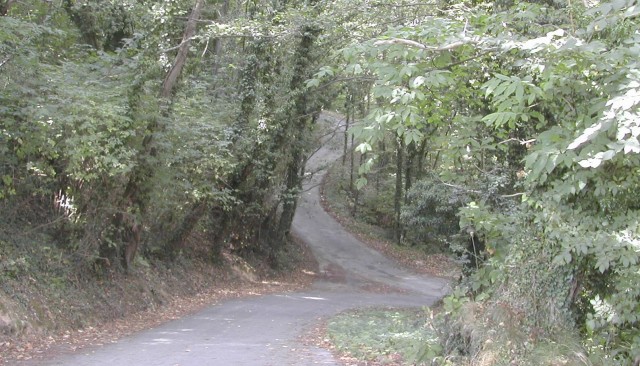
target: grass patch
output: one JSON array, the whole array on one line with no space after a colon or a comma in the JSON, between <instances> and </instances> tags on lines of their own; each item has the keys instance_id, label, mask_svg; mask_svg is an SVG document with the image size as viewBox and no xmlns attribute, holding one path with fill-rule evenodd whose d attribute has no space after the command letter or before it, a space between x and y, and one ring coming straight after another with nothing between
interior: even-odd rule
<instances>
[{"instance_id":1,"label":"grass patch","mask_svg":"<svg viewBox=\"0 0 640 366\"><path fill-rule=\"evenodd\" d=\"M355 358L360 361L374 362L385 365L392 364L431 364L432 360L440 354L442 350L435 332L432 326L432 312L427 309L368 309L345 312L331 319L327 325L327 335L337 351L347 357Z\"/></svg>"}]
</instances>

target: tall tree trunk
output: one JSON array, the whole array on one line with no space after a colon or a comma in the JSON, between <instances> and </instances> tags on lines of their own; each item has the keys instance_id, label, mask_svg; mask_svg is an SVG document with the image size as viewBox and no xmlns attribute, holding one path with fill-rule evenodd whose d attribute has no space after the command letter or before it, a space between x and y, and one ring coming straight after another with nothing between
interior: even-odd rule
<instances>
[{"instance_id":1,"label":"tall tree trunk","mask_svg":"<svg viewBox=\"0 0 640 366\"><path fill-rule=\"evenodd\" d=\"M424 174L424 160L426 155L427 141L428 141L426 137L425 137L423 141L421 142L420 147L417 154L417 164L415 176L416 181L417 181L421 180Z\"/></svg>"},{"instance_id":2,"label":"tall tree trunk","mask_svg":"<svg viewBox=\"0 0 640 366\"><path fill-rule=\"evenodd\" d=\"M376 165L377 169L375 181L375 185L376 193L379 193L380 189L380 178L384 171L387 163L387 157L386 144L383 138L378 144L378 150L380 151L378 160Z\"/></svg>"},{"instance_id":3,"label":"tall tree trunk","mask_svg":"<svg viewBox=\"0 0 640 366\"><path fill-rule=\"evenodd\" d=\"M213 41L215 42L214 49L214 62L212 67L212 71L213 75L217 75L221 64L220 58L222 54L223 44L223 38L217 38ZM228 13L229 7L229 0L223 0L220 8L218 12L218 17L215 19L220 22L224 21Z\"/></svg>"},{"instance_id":4,"label":"tall tree trunk","mask_svg":"<svg viewBox=\"0 0 640 366\"><path fill-rule=\"evenodd\" d=\"M351 213L352 217L356 216L358 212L358 208L360 196L360 190L356 189L354 192L353 197L353 208ZM360 155L359 164L361 167L363 163L365 161L366 161L367 154L365 153Z\"/></svg>"},{"instance_id":5,"label":"tall tree trunk","mask_svg":"<svg viewBox=\"0 0 640 366\"><path fill-rule=\"evenodd\" d=\"M350 160L350 174L349 193L353 193L355 189L355 154L353 146L354 144L354 135L352 135L351 138Z\"/></svg>"},{"instance_id":6,"label":"tall tree trunk","mask_svg":"<svg viewBox=\"0 0 640 366\"><path fill-rule=\"evenodd\" d=\"M157 155L157 148L153 140L154 134L162 131L164 127L158 118L152 118L147 125L147 134L143 140L141 149L138 153L138 164L131 174L122 199L123 209L114 216L113 225L118 238L123 242L124 248L121 259L126 270L130 268L140 245L141 220L145 215L148 205L150 190L148 183L155 173L155 168L152 164L152 158ZM204 0L196 0L195 5L188 19L180 46L172 67L167 74L163 82L160 92L160 103L163 114L168 115L168 107L173 90L185 65L190 46L191 40L195 33L197 23L202 11ZM113 253L112 249L102 248L102 253Z\"/></svg>"},{"instance_id":7,"label":"tall tree trunk","mask_svg":"<svg viewBox=\"0 0 640 366\"><path fill-rule=\"evenodd\" d=\"M302 179L304 172L305 155L309 144L305 140L311 131L311 123L313 112L309 110L308 93L305 89L305 80L311 76L310 55L317 36L320 30L312 26L303 26L301 30L301 38L295 54L295 64L289 89L297 96L289 114L289 124L292 132L289 136L295 139L292 143L290 158L287 164L283 208L277 231L276 241L272 243L270 253L272 255L276 254L289 231L297 205L297 200L302 184Z\"/></svg>"},{"instance_id":8,"label":"tall tree trunk","mask_svg":"<svg viewBox=\"0 0 640 366\"><path fill-rule=\"evenodd\" d=\"M400 217L403 199L403 181L404 151L405 147L403 137L396 137L396 177L394 201L394 209L395 219L394 228L396 241L399 243L401 240L402 233Z\"/></svg>"},{"instance_id":9,"label":"tall tree trunk","mask_svg":"<svg viewBox=\"0 0 640 366\"><path fill-rule=\"evenodd\" d=\"M254 44L253 47L248 47L256 52L247 56L246 64L241 73L239 89L241 93L240 110L236 125L235 137L242 137L242 131L247 128L250 120L254 112L256 104L256 94L257 74L259 70L259 62L258 55L262 49L260 44Z\"/></svg>"},{"instance_id":10,"label":"tall tree trunk","mask_svg":"<svg viewBox=\"0 0 640 366\"><path fill-rule=\"evenodd\" d=\"M405 165L405 185L404 190L403 201L406 205L407 195L406 197L407 192L411 189L412 185L412 180L414 172L413 173L414 164L414 160L417 153L414 142L412 142L407 148L406 160Z\"/></svg>"},{"instance_id":11,"label":"tall tree trunk","mask_svg":"<svg viewBox=\"0 0 640 366\"><path fill-rule=\"evenodd\" d=\"M178 78L181 74L187 59L192 38L195 34L197 22L199 20L204 4L204 0L196 0L196 3L188 19L183 36L181 44L178 50L178 53L170 69L165 78L162 86L161 95L162 98L170 99L173 90L177 82Z\"/></svg>"},{"instance_id":12,"label":"tall tree trunk","mask_svg":"<svg viewBox=\"0 0 640 366\"><path fill-rule=\"evenodd\" d=\"M279 107L275 87L261 88L261 85L272 86L280 76L279 61L272 57L272 45L263 40L258 39L249 43L247 60L241 72L240 89L240 112L233 127L234 133L232 139L236 155L241 159L231 175L228 185L233 192L236 200L241 203L230 210L222 213L225 217L222 224L232 226L245 225L242 230L255 240L256 247L251 249L265 250L258 246L267 242L266 251L270 250L270 240L277 236L279 204L274 204L269 198L273 193L271 188L280 171L278 167L291 144L288 138L288 116L274 116ZM251 122L259 117L271 122L268 138L260 144L253 144L248 147L244 138ZM264 103L259 109L256 105L258 98ZM219 230L230 231L230 227L220 227ZM260 214L256 216L256 204ZM253 205L251 213L246 210Z\"/></svg>"},{"instance_id":13,"label":"tall tree trunk","mask_svg":"<svg viewBox=\"0 0 640 366\"><path fill-rule=\"evenodd\" d=\"M346 160L348 151L348 131L350 124L350 117L349 108L347 107L346 119L345 120L344 140L343 153L342 162L343 168L346 164Z\"/></svg>"},{"instance_id":14,"label":"tall tree trunk","mask_svg":"<svg viewBox=\"0 0 640 366\"><path fill-rule=\"evenodd\" d=\"M286 186L283 207L277 231L276 242L271 247L270 255L274 255L280 247L289 231L297 206L297 200L301 185L301 177L303 174L303 170L300 166L302 162L300 158L300 151L295 151L292 155L291 160L287 167Z\"/></svg>"},{"instance_id":15,"label":"tall tree trunk","mask_svg":"<svg viewBox=\"0 0 640 366\"><path fill-rule=\"evenodd\" d=\"M437 152L431 167L432 170L435 170L437 167L439 163L441 152L440 148ZM452 124L449 124L449 125L446 132L445 133L445 137L448 136L452 128Z\"/></svg>"}]
</instances>

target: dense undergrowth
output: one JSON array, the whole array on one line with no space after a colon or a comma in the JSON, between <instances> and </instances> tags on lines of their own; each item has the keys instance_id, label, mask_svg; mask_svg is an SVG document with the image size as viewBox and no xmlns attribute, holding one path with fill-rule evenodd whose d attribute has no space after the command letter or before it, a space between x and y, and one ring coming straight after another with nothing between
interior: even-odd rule
<instances>
[{"instance_id":1,"label":"dense undergrowth","mask_svg":"<svg viewBox=\"0 0 640 366\"><path fill-rule=\"evenodd\" d=\"M415 271L441 277L456 278L460 275L460 267L458 256L437 242L428 242L398 243L395 239L393 224L393 206L389 204L389 196L392 184L390 177L375 186L369 186L358 191L357 200L349 188L350 178L348 160L345 165L339 159L330 166L321 186L322 204L327 211L352 233L356 235L364 242Z\"/></svg>"},{"instance_id":2,"label":"dense undergrowth","mask_svg":"<svg viewBox=\"0 0 640 366\"><path fill-rule=\"evenodd\" d=\"M56 283L64 294L67 280L82 285L87 273L128 283L131 273L153 267L158 259L178 262L191 249L185 240L194 232L207 233L208 257L221 259L225 250L265 257L271 266L279 267L304 174L304 163L316 145L314 132L320 110L339 100L346 114L345 156L353 152L345 198L347 214L392 231L393 242L427 251L464 250L469 266L455 296L445 301L446 352L469 364L532 363L542 346L552 355L563 347L576 354L576 363L624 365L640 361L640 223L640 129L638 125L640 106L640 8L636 0L588 1L445 1L441 0L227 1L183 0L151 1L5 1L0 1L0 224L7 226L2 241L2 275L11 281ZM536 342L504 342L492 334L507 334L492 314L500 309L509 314L507 323ZM33 268L47 272L46 278L32 277ZM14 210L23 205L31 210L27 216ZM29 326L15 322L13 333ZM496 353L493 362L478 356ZM67 269L81 276L69 280ZM477 314L469 328L468 314Z\"/></svg>"},{"instance_id":3,"label":"dense undergrowth","mask_svg":"<svg viewBox=\"0 0 640 366\"><path fill-rule=\"evenodd\" d=\"M537 2L492 1L439 3L416 22L406 22L351 44L336 53L337 61L321 69L310 83L315 85L346 80L345 107L352 139L360 156L355 182L349 189L357 202L357 189L377 184L381 171L394 181L393 193L386 192L384 202L393 201L395 241L402 243L437 241L454 250L466 247L470 264L453 296L444 300L444 350L450 361L473 365L498 364L564 364L627 365L640 363L640 270L639 182L640 154L638 115L640 111L639 30L640 8L636 1L575 2L562 0Z\"/></svg>"},{"instance_id":4,"label":"dense undergrowth","mask_svg":"<svg viewBox=\"0 0 640 366\"><path fill-rule=\"evenodd\" d=\"M582 344L580 336L570 328L563 328L560 323L553 333L535 326L534 314L528 314L505 301L488 303L481 297L475 301L463 295L467 288L473 285L472 276L461 281L456 292L431 309L365 309L341 314L327 321L327 338L342 359L359 364L384 365L405 365L409 364L432 365L606 365L603 355L593 352L589 354ZM331 166L322 186L324 205L344 226L367 242L408 266L427 274L446 276L460 282L460 254L449 253L429 254L444 247L436 241L430 249L428 240L421 245L398 244L394 242L393 230L375 219L392 213L394 208L375 206L377 199L368 199L368 195L375 196L376 189L369 187L359 193L358 206L354 211L354 199L349 197L349 181L348 166L338 161ZM390 180L376 188L382 192L394 183ZM450 227L458 227L457 217L453 215L453 221L442 223ZM433 210L431 214L440 215L442 210ZM384 213L371 216L370 212L380 212ZM447 215L436 218L442 222ZM547 300L540 298L541 306Z\"/></svg>"},{"instance_id":5,"label":"dense undergrowth","mask_svg":"<svg viewBox=\"0 0 640 366\"><path fill-rule=\"evenodd\" d=\"M0 363L43 357L52 347L75 349L94 344L104 344L131 333L183 315L226 298L294 290L311 282L315 264L305 247L294 241L287 244L278 271L274 270L265 257L250 255L242 257L226 248L219 258L212 258L206 235L196 232L188 240L190 245L171 261L162 260L144 252L137 256L135 267L126 272L101 265L90 266L78 253L61 247L45 224L17 225L13 221L11 226L0 222L0 352Z\"/></svg>"}]
</instances>

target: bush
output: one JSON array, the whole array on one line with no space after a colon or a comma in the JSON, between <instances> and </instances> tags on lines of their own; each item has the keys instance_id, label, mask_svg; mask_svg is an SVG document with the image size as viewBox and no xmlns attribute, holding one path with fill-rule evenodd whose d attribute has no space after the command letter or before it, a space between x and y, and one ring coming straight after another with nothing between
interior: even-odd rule
<instances>
[{"instance_id":1,"label":"bush","mask_svg":"<svg viewBox=\"0 0 640 366\"><path fill-rule=\"evenodd\" d=\"M470 201L471 197L461 189L446 185L435 175L430 175L415 184L407 194L407 203L401 211L401 222L403 227L407 228L404 237L406 243L412 245L425 245L436 251L442 251L451 247L455 249L461 249L461 240L457 235L460 230L457 214L458 209L462 207Z\"/></svg>"}]
</instances>

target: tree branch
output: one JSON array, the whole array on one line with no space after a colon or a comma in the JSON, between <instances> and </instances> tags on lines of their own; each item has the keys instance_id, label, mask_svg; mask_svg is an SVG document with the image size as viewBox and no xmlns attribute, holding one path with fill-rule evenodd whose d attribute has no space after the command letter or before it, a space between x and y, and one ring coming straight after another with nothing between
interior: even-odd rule
<instances>
[{"instance_id":1,"label":"tree branch","mask_svg":"<svg viewBox=\"0 0 640 366\"><path fill-rule=\"evenodd\" d=\"M377 81L377 79L373 77L361 76L353 76L355 77L336 78L326 82L318 86L317 89L327 88L328 87L336 83L341 82L352 81L373 82Z\"/></svg>"},{"instance_id":2,"label":"tree branch","mask_svg":"<svg viewBox=\"0 0 640 366\"><path fill-rule=\"evenodd\" d=\"M536 139L522 140L515 138L511 138L506 140L505 140L498 143L499 144L504 144L509 142L516 141L520 143L521 145L525 145L530 144L536 141Z\"/></svg>"},{"instance_id":3,"label":"tree branch","mask_svg":"<svg viewBox=\"0 0 640 366\"><path fill-rule=\"evenodd\" d=\"M521 196L526 194L523 192L519 192L521 193L517 193L505 195L501 195L500 197L503 198L511 198Z\"/></svg>"},{"instance_id":4,"label":"tree branch","mask_svg":"<svg viewBox=\"0 0 640 366\"><path fill-rule=\"evenodd\" d=\"M6 63L10 61L11 57L10 56L0 62L0 68L3 67Z\"/></svg>"},{"instance_id":5,"label":"tree branch","mask_svg":"<svg viewBox=\"0 0 640 366\"><path fill-rule=\"evenodd\" d=\"M209 37L209 39L233 38L244 38L261 39L265 39L275 38L278 36L272 35L262 35L258 36L254 35L232 34L226 35L217 35ZM190 38L185 40L184 40L179 44L173 47L168 48L160 51L160 53L167 53L183 47L185 43L189 43L193 40L200 38L200 36L194 36Z\"/></svg>"},{"instance_id":6,"label":"tree branch","mask_svg":"<svg viewBox=\"0 0 640 366\"><path fill-rule=\"evenodd\" d=\"M204 0L196 0L196 3L189 17L184 33L183 40L179 46L179 50L174 62L165 79L162 86L161 96L165 98L169 98L176 83L185 65L191 41L194 37L196 29L196 22L199 18L204 4Z\"/></svg>"},{"instance_id":7,"label":"tree branch","mask_svg":"<svg viewBox=\"0 0 640 366\"><path fill-rule=\"evenodd\" d=\"M466 192L474 193L479 194L483 192L481 191L469 189L465 187L448 183L444 182L445 181L440 180L441 184L453 188Z\"/></svg>"},{"instance_id":8,"label":"tree branch","mask_svg":"<svg viewBox=\"0 0 640 366\"><path fill-rule=\"evenodd\" d=\"M433 8L434 3L428 2L423 2L404 4L392 4L380 2L376 3L372 3L371 5L375 7L388 7L399 8L414 7L418 7L423 6Z\"/></svg>"},{"instance_id":9,"label":"tree branch","mask_svg":"<svg viewBox=\"0 0 640 366\"><path fill-rule=\"evenodd\" d=\"M183 39L181 43L176 46L163 50L160 51L160 53L167 53L180 48L184 46L187 42L188 43L197 38L197 37L194 36L187 39Z\"/></svg>"},{"instance_id":10,"label":"tree branch","mask_svg":"<svg viewBox=\"0 0 640 366\"><path fill-rule=\"evenodd\" d=\"M466 63L466 62L475 60L476 59L484 56L492 52L494 50L487 50L485 51L480 53L474 56L473 56L451 63L441 69L450 69L455 66Z\"/></svg>"},{"instance_id":11,"label":"tree branch","mask_svg":"<svg viewBox=\"0 0 640 366\"><path fill-rule=\"evenodd\" d=\"M468 43L469 42L463 41L459 41L443 46L438 47L430 46L412 40L406 39L396 38L392 38L387 40L379 40L374 43L375 46L386 45L402 44L421 49L425 50L436 51L442 51L454 49Z\"/></svg>"}]
</instances>

